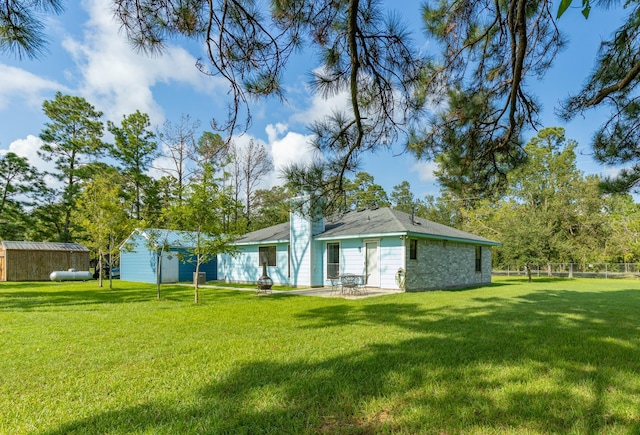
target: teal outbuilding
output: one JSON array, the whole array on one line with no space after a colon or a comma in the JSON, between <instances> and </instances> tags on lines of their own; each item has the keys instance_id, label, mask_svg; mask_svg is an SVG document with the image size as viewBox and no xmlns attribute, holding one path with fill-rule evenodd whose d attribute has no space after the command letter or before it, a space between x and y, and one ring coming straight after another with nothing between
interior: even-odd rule
<instances>
[{"instance_id":1,"label":"teal outbuilding","mask_svg":"<svg viewBox=\"0 0 640 435\"><path fill-rule=\"evenodd\" d=\"M120 247L120 276L122 280L138 282L157 283L158 264L160 264L161 283L192 282L194 273L196 269L195 257L189 252L195 246L196 234L192 232L161 229L135 229ZM205 281L217 280L217 259L215 258L211 261L200 265L199 273L205 273Z\"/></svg>"}]
</instances>

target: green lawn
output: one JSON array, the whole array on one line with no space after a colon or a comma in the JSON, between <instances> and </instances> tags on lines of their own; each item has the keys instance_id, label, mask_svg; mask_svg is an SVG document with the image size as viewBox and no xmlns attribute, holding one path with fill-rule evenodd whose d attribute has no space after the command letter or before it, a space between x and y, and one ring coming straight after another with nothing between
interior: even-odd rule
<instances>
[{"instance_id":1,"label":"green lawn","mask_svg":"<svg viewBox=\"0 0 640 435\"><path fill-rule=\"evenodd\" d=\"M358 300L329 299L280 294L258 297L252 292L221 289L201 289L202 305L194 306L192 288L164 285L162 301L155 300L155 286L115 281L114 290L98 289L96 283L0 283L0 434L61 434L376 433L527 433L640 433L640 281L630 280L538 280L531 284L519 279L498 278L493 286L467 290L401 294Z\"/></svg>"}]
</instances>

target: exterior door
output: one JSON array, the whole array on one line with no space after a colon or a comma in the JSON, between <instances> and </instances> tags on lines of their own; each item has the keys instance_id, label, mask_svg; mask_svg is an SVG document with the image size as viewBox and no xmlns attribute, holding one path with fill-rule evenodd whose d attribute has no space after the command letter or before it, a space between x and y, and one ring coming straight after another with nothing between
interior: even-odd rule
<instances>
[{"instance_id":1,"label":"exterior door","mask_svg":"<svg viewBox=\"0 0 640 435\"><path fill-rule=\"evenodd\" d=\"M367 277L366 285L372 287L380 287L380 275L379 262L378 241L369 241L365 243L366 258L365 261L365 273Z\"/></svg>"},{"instance_id":2,"label":"exterior door","mask_svg":"<svg viewBox=\"0 0 640 435\"><path fill-rule=\"evenodd\" d=\"M179 259L175 252L167 252L163 253L162 260L162 267L161 271L162 279L161 278L162 283L173 283L179 281Z\"/></svg>"},{"instance_id":3,"label":"exterior door","mask_svg":"<svg viewBox=\"0 0 640 435\"><path fill-rule=\"evenodd\" d=\"M0 256L0 281L5 281L5 258L4 256Z\"/></svg>"}]
</instances>

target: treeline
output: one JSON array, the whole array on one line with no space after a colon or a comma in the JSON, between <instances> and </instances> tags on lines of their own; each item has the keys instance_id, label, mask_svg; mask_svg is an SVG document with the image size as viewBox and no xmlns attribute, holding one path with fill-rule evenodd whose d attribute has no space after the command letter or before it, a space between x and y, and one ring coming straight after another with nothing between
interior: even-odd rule
<instances>
[{"instance_id":1,"label":"treeline","mask_svg":"<svg viewBox=\"0 0 640 435\"><path fill-rule=\"evenodd\" d=\"M209 131L200 131L200 123L184 114L177 123L167 122L154 132L147 114L137 112L124 116L119 124L102 121L102 114L82 98L58 93L53 100L44 102L43 111L49 119L39 136L44 142L38 154L53 165L50 172L38 172L28 160L13 153L0 156L0 240L75 241L85 244L97 253L115 249L135 227L178 229L211 233L240 234L288 221L289 212L288 199L300 193L301 187L292 182L269 189L260 189L261 182L274 171L271 157L263 145L252 142L245 146L238 146ZM630 195L603 194L599 188L601 181L596 175L586 176L576 168L575 141L565 139L563 128L546 128L525 145L528 164L508 173L505 190L488 196L463 197L445 188L438 197L415 198L408 181L397 184L389 195L366 171L344 181L344 195L334 211L388 206L501 242L494 255L495 267L532 264L567 263L640 262L640 207ZM49 177L56 178L59 188L53 189ZM106 130L113 139L111 144L104 140Z\"/></svg>"},{"instance_id":2,"label":"treeline","mask_svg":"<svg viewBox=\"0 0 640 435\"><path fill-rule=\"evenodd\" d=\"M494 252L494 268L532 265L543 266L554 263L627 263L640 262L640 207L629 194L605 194L601 189L602 180L597 175L586 175L576 168L576 142L565 138L564 129L556 127L543 129L523 147L528 159L525 165L508 173L506 186L503 191L480 197L462 197L452 190L442 189L439 197L415 198L407 181L395 186L389 196L368 173L358 173L355 178L346 183L345 208L359 208L389 206L437 222L477 234L502 243Z\"/></svg>"},{"instance_id":3,"label":"treeline","mask_svg":"<svg viewBox=\"0 0 640 435\"><path fill-rule=\"evenodd\" d=\"M424 215L430 219L472 232L503 243L494 253L494 267L537 265L541 267L553 263L631 263L640 261L640 207L629 194L604 194L601 189L603 182L597 175L585 175L576 168L576 141L566 139L563 128L545 128L524 147L528 160L526 164L507 174L506 188L492 197L480 199L458 197L446 191L438 199L430 198L424 206Z\"/></svg>"},{"instance_id":4,"label":"treeline","mask_svg":"<svg viewBox=\"0 0 640 435\"><path fill-rule=\"evenodd\" d=\"M166 122L161 128L153 129L148 115L138 111L123 117L120 123L102 120L103 114L83 98L58 93L53 100L43 102L43 110L48 119L39 136L43 143L37 154L52 165L49 172L40 172L25 158L10 152L0 156L0 240L77 241L95 249L106 245L104 239L119 243L136 227L156 227L194 231L204 220L215 221L215 230L231 234L242 233L289 219L285 200L289 194L284 186L262 191L259 187L273 169L272 159L263 145L253 142L240 146L209 131L200 131L200 122L184 114L178 122ZM211 216L190 221L188 217L204 199L199 194L206 187L206 201L211 207Z\"/></svg>"}]
</instances>

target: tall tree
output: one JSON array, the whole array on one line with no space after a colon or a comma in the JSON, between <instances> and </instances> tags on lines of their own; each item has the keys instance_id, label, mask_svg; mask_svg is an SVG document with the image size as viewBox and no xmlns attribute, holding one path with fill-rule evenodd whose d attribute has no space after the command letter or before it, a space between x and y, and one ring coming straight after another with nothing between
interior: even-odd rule
<instances>
[{"instance_id":1,"label":"tall tree","mask_svg":"<svg viewBox=\"0 0 640 435\"><path fill-rule=\"evenodd\" d=\"M417 215L432 221L456 228L463 229L465 211L472 207L472 202L465 198L460 198L445 188L437 198L432 195L425 196L425 204L424 211L418 211Z\"/></svg>"},{"instance_id":2,"label":"tall tree","mask_svg":"<svg viewBox=\"0 0 640 435\"><path fill-rule=\"evenodd\" d=\"M486 0L467 2L455 0L445 0L441 2L428 2L423 5L424 22L428 37L433 38L441 49L441 55L433 64L425 82L426 90L439 106L426 125L411 138L409 147L418 158L437 159L440 166L439 177L441 185L462 196L478 196L505 186L507 173L525 162L522 134L525 128L538 126L539 106L527 87L528 80L541 78L565 42L555 24L551 1L509 0L505 2ZM432 88L435 82L439 89Z\"/></svg>"},{"instance_id":3,"label":"tall tree","mask_svg":"<svg viewBox=\"0 0 640 435\"><path fill-rule=\"evenodd\" d=\"M604 7L622 5L629 11L625 20L615 32L610 40L603 41L596 56L594 68L580 91L566 99L563 104L560 113L565 120L570 120L589 110L599 109L609 115L593 136L593 146L595 159L605 164L628 166L616 176L607 178L603 183L603 187L609 192L626 192L638 188L640 184L640 124L640 94L638 85L640 84L640 2L593 2ZM588 17L592 2L585 0L582 2L584 17ZM564 0L561 4L559 15L567 8L571 1Z\"/></svg>"},{"instance_id":4,"label":"tall tree","mask_svg":"<svg viewBox=\"0 0 640 435\"><path fill-rule=\"evenodd\" d=\"M501 241L503 245L498 251L498 261L520 266L549 265L554 262L572 263L602 260L598 253L603 252L606 229L602 208L603 201L597 188L598 178L584 176L576 167L575 141L565 139L563 128L544 128L525 147L529 160L528 164L513 171L508 176L508 185L505 198L497 204L492 201L483 201L475 207L466 211L466 229Z\"/></svg>"},{"instance_id":5,"label":"tall tree","mask_svg":"<svg viewBox=\"0 0 640 435\"><path fill-rule=\"evenodd\" d=\"M238 163L235 159L234 146L233 142L223 139L220 134L204 131L197 142L194 159L195 159L197 166L196 172L200 173L204 172L206 165L210 165L218 172L225 189L229 188L233 193L234 198L228 197L226 201L230 202L223 209L224 231L228 233L233 232L237 229L237 224L240 208L238 200L239 196L239 171L237 167Z\"/></svg>"},{"instance_id":6,"label":"tall tree","mask_svg":"<svg viewBox=\"0 0 640 435\"><path fill-rule=\"evenodd\" d=\"M266 176L273 171L273 160L263 144L259 144L251 139L246 146L237 151L241 174L241 182L244 188L244 209L246 224L245 230L248 231L252 228L254 197L255 192Z\"/></svg>"},{"instance_id":7,"label":"tall tree","mask_svg":"<svg viewBox=\"0 0 640 435\"><path fill-rule=\"evenodd\" d=\"M390 196L391 204L394 209L408 213L414 213L417 215L424 216L426 209L426 205L423 200L416 199L414 195L411 191L411 184L406 180L393 187L393 190Z\"/></svg>"},{"instance_id":8,"label":"tall tree","mask_svg":"<svg viewBox=\"0 0 640 435\"><path fill-rule=\"evenodd\" d=\"M29 164L27 159L19 156L12 152L0 155L0 220L3 220L3 213L8 206L12 204L20 206L25 203L29 204L37 194L46 188L43 178L45 176L35 168Z\"/></svg>"},{"instance_id":9,"label":"tall tree","mask_svg":"<svg viewBox=\"0 0 640 435\"><path fill-rule=\"evenodd\" d=\"M27 240L50 241L60 240L60 235L63 231L64 216L66 211L63 203L59 201L60 193L54 190L48 190L39 196L37 203L30 211L28 220L30 224L24 231L24 237Z\"/></svg>"},{"instance_id":10,"label":"tall tree","mask_svg":"<svg viewBox=\"0 0 640 435\"><path fill-rule=\"evenodd\" d=\"M82 165L87 162L88 157L96 156L104 152L104 145L101 140L103 132L102 113L98 111L82 97L64 95L58 92L53 100L43 102L43 109L45 114L49 119L40 135L43 143L38 153L42 158L48 161L53 160L57 171L54 175L63 183L62 195L63 221L59 237L60 241L71 241L70 217L72 208L79 191L77 184Z\"/></svg>"},{"instance_id":11,"label":"tall tree","mask_svg":"<svg viewBox=\"0 0 640 435\"><path fill-rule=\"evenodd\" d=\"M230 216L233 216L233 227L236 231L240 226L246 228L246 224L241 226L240 217L242 210L241 191L242 193L242 164L239 146L235 142L230 144L229 165L228 173L226 179L228 179L230 183L230 190L233 201L235 205Z\"/></svg>"},{"instance_id":12,"label":"tall tree","mask_svg":"<svg viewBox=\"0 0 640 435\"><path fill-rule=\"evenodd\" d=\"M369 208L374 208L385 207L390 205L387 195L382 186L376 184L372 175L365 172L358 172L353 181L349 181L346 185L347 208L357 210Z\"/></svg>"},{"instance_id":13,"label":"tall tree","mask_svg":"<svg viewBox=\"0 0 640 435\"><path fill-rule=\"evenodd\" d=\"M254 194L254 213L252 221L253 230L264 228L286 222L289 220L290 207L289 202L292 196L286 186L275 186L270 189L258 189Z\"/></svg>"},{"instance_id":14,"label":"tall tree","mask_svg":"<svg viewBox=\"0 0 640 435\"><path fill-rule=\"evenodd\" d=\"M206 59L198 64L203 72L224 77L229 82L232 97L228 121L220 126L230 134L239 128L239 112L246 108L245 127L250 122L249 97L275 96L284 97L284 90L280 83L284 69L292 53L304 44L319 54L319 65L312 65L312 88L324 97L344 93L348 95L350 110L333 115L313 126L317 140L315 144L325 155L324 172L328 174L324 182L309 175L304 179L318 181L328 188L327 193L340 190L346 173L356 168L363 152L388 146L420 115L425 95L415 91L417 82L423 75L424 63L397 15L387 13L377 0L356 0L344 1L324 0L309 2L271 0L269 15L255 3L241 0L178 3L152 0L125 0L117 2L116 14L131 41L143 50L161 50L166 39L178 35L196 39L206 44Z\"/></svg>"},{"instance_id":15,"label":"tall tree","mask_svg":"<svg viewBox=\"0 0 640 435\"><path fill-rule=\"evenodd\" d=\"M143 207L145 190L151 183L150 177L146 174L157 154L158 146L155 140L155 134L149 130L150 124L149 115L137 111L134 113L123 117L120 127L108 120L108 129L114 136L115 143L110 150L111 156L119 162L123 172L131 184L133 192L133 215L138 221L143 218L142 211Z\"/></svg>"},{"instance_id":16,"label":"tall tree","mask_svg":"<svg viewBox=\"0 0 640 435\"><path fill-rule=\"evenodd\" d=\"M190 185L184 203L173 208L170 213L179 214L184 224L183 229L189 231L185 237L189 238L188 255L183 257L181 261L190 261L196 264L195 272L197 277L203 263L209 262L219 254L234 252L233 235L224 232L224 209L229 204L228 197L228 191L221 187L221 180L215 176L216 170L212 164L208 163L203 165L203 170ZM199 304L199 283L197 278L194 282L194 303Z\"/></svg>"},{"instance_id":17,"label":"tall tree","mask_svg":"<svg viewBox=\"0 0 640 435\"><path fill-rule=\"evenodd\" d=\"M195 169L192 161L195 156L197 146L196 141L196 130L200 127L200 122L196 120L192 120L190 116L183 114L177 124L174 124L169 121L165 122L162 130L157 136L162 145L162 154L171 161L171 166L162 168L162 171L166 173L175 180L175 184L176 196L178 203L182 202L184 189Z\"/></svg>"},{"instance_id":18,"label":"tall tree","mask_svg":"<svg viewBox=\"0 0 640 435\"><path fill-rule=\"evenodd\" d=\"M44 181L44 175L28 163L27 159L19 156L12 152L8 152L4 155L0 155L0 239L11 240L18 240L27 239L26 230L30 219L26 209L37 205L42 197L50 192Z\"/></svg>"},{"instance_id":19,"label":"tall tree","mask_svg":"<svg viewBox=\"0 0 640 435\"><path fill-rule=\"evenodd\" d=\"M201 166L208 163L217 167L224 166L230 152L229 143L226 141L218 134L207 131L204 131L198 140L196 145L194 158Z\"/></svg>"},{"instance_id":20,"label":"tall tree","mask_svg":"<svg viewBox=\"0 0 640 435\"><path fill-rule=\"evenodd\" d=\"M606 241L605 251L609 261L614 262L632 263L640 261L640 204L635 203L632 196L628 194L616 194L608 197L605 202L606 212L609 218L607 223L610 227L610 234Z\"/></svg>"},{"instance_id":21,"label":"tall tree","mask_svg":"<svg viewBox=\"0 0 640 435\"><path fill-rule=\"evenodd\" d=\"M125 179L115 168L107 167L94 173L90 180L86 182L77 202L77 206L72 216L84 233L82 239L86 246L98 255L99 286L102 287L104 265L107 259L109 271L113 266L113 256L117 255L118 249L117 244L126 238L133 229L133 223L128 214L127 198L125 192ZM112 287L111 274L109 274L110 288Z\"/></svg>"}]
</instances>

